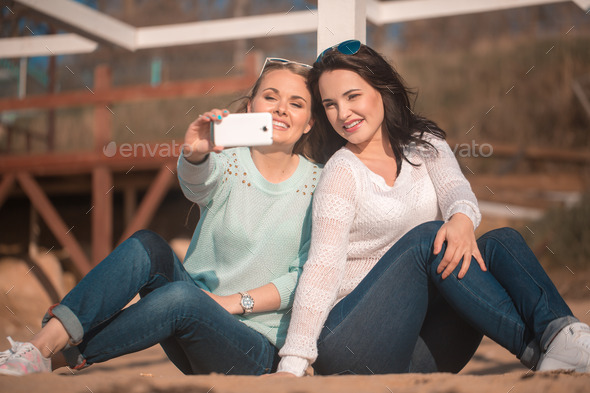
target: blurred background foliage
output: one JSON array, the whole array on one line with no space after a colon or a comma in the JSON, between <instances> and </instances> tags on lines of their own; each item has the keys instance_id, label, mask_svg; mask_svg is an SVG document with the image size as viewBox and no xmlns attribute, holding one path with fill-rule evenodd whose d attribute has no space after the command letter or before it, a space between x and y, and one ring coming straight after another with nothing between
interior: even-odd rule
<instances>
[{"instance_id":1,"label":"blurred background foliage","mask_svg":"<svg viewBox=\"0 0 590 393\"><path fill-rule=\"evenodd\" d=\"M568 208L556 207L549 209L542 218L529 225L535 228L534 232L527 230L521 231L530 246L537 250L546 249L550 252L544 252L543 262L547 265L556 266L562 266L573 269L590 267L590 194L584 194L578 204Z\"/></svg>"}]
</instances>

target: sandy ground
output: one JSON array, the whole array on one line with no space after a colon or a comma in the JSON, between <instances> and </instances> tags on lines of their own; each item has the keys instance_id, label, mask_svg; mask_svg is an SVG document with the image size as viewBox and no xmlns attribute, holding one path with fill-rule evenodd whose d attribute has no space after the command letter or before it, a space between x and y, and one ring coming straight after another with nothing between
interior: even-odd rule
<instances>
[{"instance_id":1,"label":"sandy ground","mask_svg":"<svg viewBox=\"0 0 590 393\"><path fill-rule=\"evenodd\" d=\"M345 376L290 378L239 377L216 374L204 376L184 376L168 361L160 347L155 347L74 372L64 368L49 374L20 377L0 376L0 392L22 393L45 392L64 392L106 393L123 392L136 393L159 392L312 392L319 391L328 393L333 392L478 392L502 393L537 392L590 392L590 374L583 374L560 372L534 373L525 368L507 350L485 338L473 359L459 375L442 373L366 376ZM583 299L567 301L575 315L585 322L590 323L590 293Z\"/></svg>"}]
</instances>

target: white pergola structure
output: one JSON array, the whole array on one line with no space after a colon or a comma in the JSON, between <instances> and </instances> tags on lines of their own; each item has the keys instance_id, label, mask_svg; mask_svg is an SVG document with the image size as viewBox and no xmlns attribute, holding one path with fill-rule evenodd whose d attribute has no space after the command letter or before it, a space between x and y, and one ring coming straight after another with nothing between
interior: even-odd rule
<instances>
[{"instance_id":1,"label":"white pergola structure","mask_svg":"<svg viewBox=\"0 0 590 393\"><path fill-rule=\"evenodd\" d=\"M19 3L62 22L82 33L78 34L37 35L30 37L0 38L0 58L23 58L37 56L50 56L92 52L99 46L95 40L99 39L132 51L142 49L235 40L302 33L317 32L317 52L344 40L354 38L366 43L366 21L379 25L430 18L483 12L561 2L572 1L585 10L590 10L590 0L391 0L387 1L367 0L318 0L318 9L232 18L148 27L134 27L101 12L71 0L14 0Z\"/></svg>"}]
</instances>

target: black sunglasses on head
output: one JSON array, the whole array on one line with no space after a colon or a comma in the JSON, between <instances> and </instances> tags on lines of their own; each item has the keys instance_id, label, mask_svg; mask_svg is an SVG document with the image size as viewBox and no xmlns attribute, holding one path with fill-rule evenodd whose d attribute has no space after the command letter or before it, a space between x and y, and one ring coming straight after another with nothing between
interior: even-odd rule
<instances>
[{"instance_id":1,"label":"black sunglasses on head","mask_svg":"<svg viewBox=\"0 0 590 393\"><path fill-rule=\"evenodd\" d=\"M347 55L354 55L360 50L361 44L360 40L352 39L351 40L347 40L328 48L321 53L317 58L315 62L321 62L325 54L333 49L337 49L341 53Z\"/></svg>"}]
</instances>

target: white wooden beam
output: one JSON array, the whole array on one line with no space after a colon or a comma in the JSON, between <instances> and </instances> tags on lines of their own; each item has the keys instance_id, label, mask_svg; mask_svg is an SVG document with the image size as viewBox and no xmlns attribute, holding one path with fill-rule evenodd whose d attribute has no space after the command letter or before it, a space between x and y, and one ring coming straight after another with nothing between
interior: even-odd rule
<instances>
[{"instance_id":1,"label":"white wooden beam","mask_svg":"<svg viewBox=\"0 0 590 393\"><path fill-rule=\"evenodd\" d=\"M587 12L590 11L590 0L571 0L576 4L582 9Z\"/></svg>"},{"instance_id":2,"label":"white wooden beam","mask_svg":"<svg viewBox=\"0 0 590 393\"><path fill-rule=\"evenodd\" d=\"M20 3L96 37L133 51L137 49L193 44L239 39L302 33L317 31L318 53L328 47L347 39L355 38L366 43L366 18L378 25L390 23L522 7L569 1L573 1L584 10L590 9L590 0L411 0L387 1L380 2L373 0L318 0L318 11L300 11L283 14L274 14L215 20L172 25L136 28L91 8L70 0L14 0ZM13 55L19 57L28 55L20 52ZM2 50L0 57L7 57Z\"/></svg>"},{"instance_id":3,"label":"white wooden beam","mask_svg":"<svg viewBox=\"0 0 590 393\"><path fill-rule=\"evenodd\" d=\"M318 44L317 51L318 56L325 49L348 39L357 39L366 44L366 0L344 0L340 1L326 0L318 0L318 10L319 16L317 28L317 40Z\"/></svg>"},{"instance_id":4,"label":"white wooden beam","mask_svg":"<svg viewBox=\"0 0 590 393\"><path fill-rule=\"evenodd\" d=\"M81 4L68 0L15 0L15 1L76 28L86 32L92 36L98 37L105 40L130 50L135 50L135 27L120 21L103 13Z\"/></svg>"},{"instance_id":5,"label":"white wooden beam","mask_svg":"<svg viewBox=\"0 0 590 393\"><path fill-rule=\"evenodd\" d=\"M280 13L213 20L208 21L138 28L136 38L136 48L140 49L204 43L231 40L312 32L316 31L318 23L317 12L308 10L286 13Z\"/></svg>"},{"instance_id":6,"label":"white wooden beam","mask_svg":"<svg viewBox=\"0 0 590 393\"><path fill-rule=\"evenodd\" d=\"M375 0L369 0L367 7L367 17L369 21L377 25L440 17L500 10L562 2L571 1L569 0L456 0L407 0L379 2ZM590 3L590 0L575 0L576 3L582 7L580 3Z\"/></svg>"},{"instance_id":7,"label":"white wooden beam","mask_svg":"<svg viewBox=\"0 0 590 393\"><path fill-rule=\"evenodd\" d=\"M50 56L93 52L99 45L95 42L76 34L57 34L55 35L46 35L22 37L0 39L0 58L13 58L43 56Z\"/></svg>"}]
</instances>

